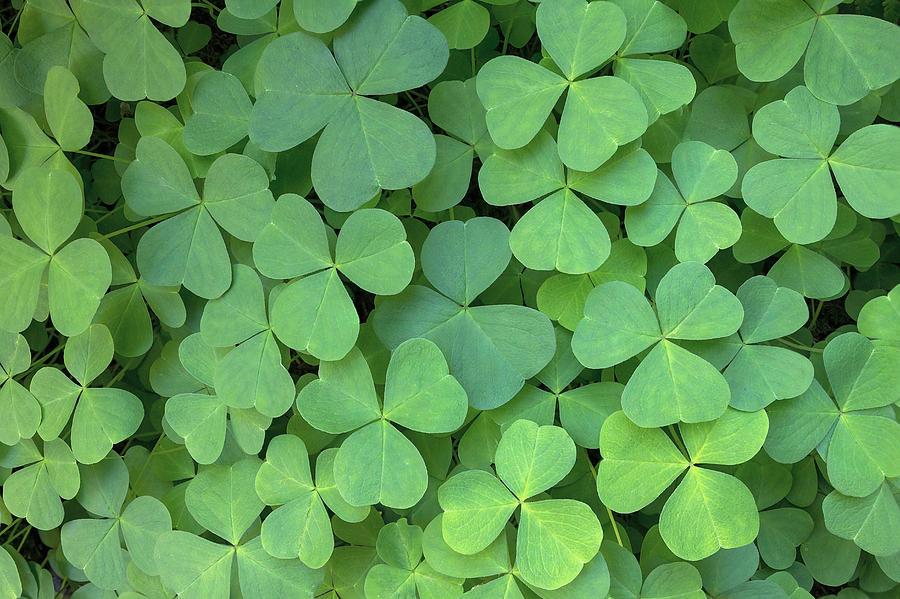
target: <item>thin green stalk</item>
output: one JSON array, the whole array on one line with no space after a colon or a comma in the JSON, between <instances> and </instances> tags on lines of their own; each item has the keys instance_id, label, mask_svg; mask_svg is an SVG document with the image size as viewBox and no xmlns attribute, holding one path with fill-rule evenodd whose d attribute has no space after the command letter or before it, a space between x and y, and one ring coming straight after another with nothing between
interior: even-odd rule
<instances>
[{"instance_id":1,"label":"thin green stalk","mask_svg":"<svg viewBox=\"0 0 900 599\"><path fill-rule=\"evenodd\" d=\"M17 378L23 378L27 376L32 372L41 366L54 356L64 349L66 343L62 343L50 352L46 354L36 361L32 363L28 370L27 370L21 375Z\"/></svg>"},{"instance_id":2,"label":"thin green stalk","mask_svg":"<svg viewBox=\"0 0 900 599\"><path fill-rule=\"evenodd\" d=\"M815 325L822 309L824 301L819 300L814 310L809 327L811 330Z\"/></svg>"},{"instance_id":3,"label":"thin green stalk","mask_svg":"<svg viewBox=\"0 0 900 599\"><path fill-rule=\"evenodd\" d=\"M118 157L105 154L97 153L84 150L67 150L71 152L84 155L99 158L120 162L127 164L129 164L131 161Z\"/></svg>"},{"instance_id":4,"label":"thin green stalk","mask_svg":"<svg viewBox=\"0 0 900 599\"><path fill-rule=\"evenodd\" d=\"M690 461L690 455L673 425L668 425L668 429L675 443L686 458Z\"/></svg>"},{"instance_id":5,"label":"thin green stalk","mask_svg":"<svg viewBox=\"0 0 900 599\"><path fill-rule=\"evenodd\" d=\"M624 546L616 523L614 517L614 515L610 508L604 504L606 510L614 532L617 542L620 547ZM597 477L596 471L590 460L588 460L588 466L593 477L596 483Z\"/></svg>"},{"instance_id":6,"label":"thin green stalk","mask_svg":"<svg viewBox=\"0 0 900 599\"><path fill-rule=\"evenodd\" d=\"M172 214L165 214L125 227L102 236L102 238L107 239L138 229L142 227L151 225L173 216Z\"/></svg>"},{"instance_id":7,"label":"thin green stalk","mask_svg":"<svg viewBox=\"0 0 900 599\"><path fill-rule=\"evenodd\" d=\"M789 347L803 351L814 353L822 353L823 349L806 346L798 343L794 343L786 340L784 338L776 340Z\"/></svg>"},{"instance_id":8,"label":"thin green stalk","mask_svg":"<svg viewBox=\"0 0 900 599\"><path fill-rule=\"evenodd\" d=\"M408 99L413 105L416 111L423 120L426 118L418 102L417 102L408 91L404 93Z\"/></svg>"}]
</instances>

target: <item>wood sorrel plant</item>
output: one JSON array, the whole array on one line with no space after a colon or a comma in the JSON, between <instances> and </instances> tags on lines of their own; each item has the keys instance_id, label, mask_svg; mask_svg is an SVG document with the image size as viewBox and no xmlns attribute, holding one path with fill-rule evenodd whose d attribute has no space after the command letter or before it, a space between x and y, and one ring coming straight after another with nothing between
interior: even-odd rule
<instances>
[{"instance_id":1,"label":"wood sorrel plant","mask_svg":"<svg viewBox=\"0 0 900 599\"><path fill-rule=\"evenodd\" d=\"M0 12L0 599L173 599L535 599L805 599L893 599L900 591L900 168L900 4L891 0L11 0Z\"/></svg>"}]
</instances>

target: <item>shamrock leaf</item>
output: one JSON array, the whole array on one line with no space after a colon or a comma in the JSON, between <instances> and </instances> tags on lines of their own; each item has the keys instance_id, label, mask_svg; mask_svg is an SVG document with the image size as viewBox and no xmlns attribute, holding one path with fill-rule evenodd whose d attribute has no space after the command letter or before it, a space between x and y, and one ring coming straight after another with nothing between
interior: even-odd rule
<instances>
[{"instance_id":1,"label":"shamrock leaf","mask_svg":"<svg viewBox=\"0 0 900 599\"><path fill-rule=\"evenodd\" d=\"M334 361L343 358L356 342L359 329L359 319L351 300L339 276L339 272L367 291L387 295L399 293L410 283L414 266L414 256L401 223L396 217L381 209L365 209L353 213L343 224L332 255L325 226L315 209L309 202L293 194L286 194L278 198L269 224L265 226L253 248L254 259L261 273L272 278L296 278L283 289L271 306L271 325L276 336L289 347L309 353L320 359Z\"/></svg>"},{"instance_id":2,"label":"shamrock leaf","mask_svg":"<svg viewBox=\"0 0 900 599\"><path fill-rule=\"evenodd\" d=\"M215 364L215 386L217 397L229 407L245 409L255 407L262 415L275 418L289 409L295 397L294 386L291 378L281 361L281 353L268 322L263 287L256 272L247 266L233 265L232 286L220 297L208 302L200 321L200 332L212 347L237 346Z\"/></svg>"},{"instance_id":3,"label":"shamrock leaf","mask_svg":"<svg viewBox=\"0 0 900 599\"><path fill-rule=\"evenodd\" d=\"M453 207L461 201L468 190L471 178L473 158L476 152L483 157L491 146L484 117L484 112L475 90L475 79L464 81L443 81L434 86L428 98L428 111L432 121L451 135L435 135L436 151L435 166L427 176L412 187L413 198L421 209L435 212Z\"/></svg>"},{"instance_id":4,"label":"shamrock leaf","mask_svg":"<svg viewBox=\"0 0 900 599\"><path fill-rule=\"evenodd\" d=\"M443 513L443 537L450 549L463 554L472 554L484 550L501 532L516 508L520 507L520 530L517 538L516 567L525 581L539 588L553 590L571 582L599 550L602 532L595 515L587 505L571 499L526 500L556 485L571 469L575 461L574 443L564 430L554 426L541 426L526 420L520 420L510 426L501 438L495 457L497 476L482 470L466 470L452 477L439 489L439 500Z\"/></svg>"},{"instance_id":5,"label":"shamrock leaf","mask_svg":"<svg viewBox=\"0 0 900 599\"><path fill-rule=\"evenodd\" d=\"M226 154L216 159L209 168L202 198L198 194L185 163L170 145L158 138L145 136L137 143L136 160L129 165L122 177L123 194L129 206L138 214L148 216L175 214L152 228L142 236L138 246L137 263L142 274L151 284L163 286L181 285L207 299L216 298L226 291L231 282L230 261L219 227L243 241L254 241L264 227L273 205L272 195L268 188L268 178L262 167L250 157L234 154Z\"/></svg>"},{"instance_id":6,"label":"shamrock leaf","mask_svg":"<svg viewBox=\"0 0 900 599\"><path fill-rule=\"evenodd\" d=\"M744 309L744 320L738 332L740 345L723 373L731 391L730 405L740 410L753 411L766 407L774 401L797 396L807 390L813 378L813 368L808 359L786 348L759 344L792 334L804 324L808 317L808 310L802 296L793 290L779 286L770 278L757 276L745 281L738 290L736 294Z\"/></svg>"},{"instance_id":7,"label":"shamrock leaf","mask_svg":"<svg viewBox=\"0 0 900 599\"><path fill-rule=\"evenodd\" d=\"M152 310L162 324L174 328L182 327L187 316L184 302L178 292L180 287L152 285L142 278L137 277L131 263L109 239L99 238L101 243L115 266L111 285L113 289L103 296L94 318L95 323L105 325L112 335L116 353L126 357L143 356L150 348L155 337L148 307Z\"/></svg>"},{"instance_id":8,"label":"shamrock leaf","mask_svg":"<svg viewBox=\"0 0 900 599\"><path fill-rule=\"evenodd\" d=\"M22 439L30 439L36 431L41 421L41 407L33 395L20 383L13 378L27 370L31 363L31 352L26 339L21 334L0 332L0 395L0 410L5 416L0 423L0 443L7 445L15 445Z\"/></svg>"},{"instance_id":9,"label":"shamrock leaf","mask_svg":"<svg viewBox=\"0 0 900 599\"><path fill-rule=\"evenodd\" d=\"M84 571L88 579L100 589L115 590L126 585L126 566L120 544L120 534L124 537L132 559L148 572L156 572L156 564L151 550L160 535L172 529L171 519L167 508L155 497L145 496L134 499L122 510L128 489L128 472L123 460L117 456L82 469L82 483L76 499L89 512L99 517L71 520L65 523L60 532L62 552L71 563Z\"/></svg>"},{"instance_id":10,"label":"shamrock leaf","mask_svg":"<svg viewBox=\"0 0 900 599\"><path fill-rule=\"evenodd\" d=\"M859 332L868 337L896 341L900 340L900 286L895 286L887 295L875 298L866 303L859 312L858 323Z\"/></svg>"},{"instance_id":11,"label":"shamrock leaf","mask_svg":"<svg viewBox=\"0 0 900 599\"><path fill-rule=\"evenodd\" d=\"M108 256L100 244L91 239L79 238L67 243L74 233L83 213L82 192L75 177L65 170L32 168L23 172L18 179L13 199L13 209L25 235L38 248L9 236L0 236L0 279L9 296L0 312L0 329L16 333L27 328L36 312L40 286L46 276L50 315L55 327L65 335L77 335L87 328L111 280L111 270Z\"/></svg>"},{"instance_id":12,"label":"shamrock leaf","mask_svg":"<svg viewBox=\"0 0 900 599\"><path fill-rule=\"evenodd\" d=\"M374 328L380 339L389 347L394 348L410 338L424 337L434 342L444 354L455 377L465 390L471 405L479 410L498 407L513 397L522 387L526 380L539 372L552 357L554 344L552 326L546 316L530 308L510 305L471 306L471 302L494 282L507 266L510 256L507 231L504 225L495 219L479 217L466 222L448 221L433 228L426 239L422 251L423 273L437 290L412 284L404 293L384 300L374 314Z\"/></svg>"},{"instance_id":13,"label":"shamrock leaf","mask_svg":"<svg viewBox=\"0 0 900 599\"><path fill-rule=\"evenodd\" d=\"M559 98L568 90L560 124L558 156L567 167L582 171L593 171L611 157L618 147L639 137L647 128L648 116L641 97L633 87L622 79L607 76L577 79L600 66L617 51L625 40L627 27L625 14L613 2L589 3L580 0L549 0L539 6L536 20L538 33L544 47L560 70L562 75L518 57L502 56L491 60L480 70L477 79L478 94L487 110L487 124L493 140L502 149L516 149L528 144L538 132ZM596 106L607 106L601 112Z\"/></svg>"},{"instance_id":14,"label":"shamrock leaf","mask_svg":"<svg viewBox=\"0 0 900 599\"><path fill-rule=\"evenodd\" d=\"M181 597L224 599L230 596L232 567L236 565L238 583L243 595L249 599L273 599L286 596L310 596L322 581L322 571L308 568L298 559L274 559L263 549L259 536L244 537L264 506L254 491L254 481L261 464L256 458L248 458L229 466L210 466L189 483L185 496L185 503L192 516L206 529L229 543L219 544L186 531L176 530L161 534L155 545L155 556L162 579L166 586ZM216 497L227 498L224 503Z\"/></svg>"},{"instance_id":15,"label":"shamrock leaf","mask_svg":"<svg viewBox=\"0 0 900 599\"><path fill-rule=\"evenodd\" d=\"M299 557L303 563L312 568L318 568L324 565L331 556L334 546L333 536L328 516L309 469L309 458L305 444L300 438L290 435L280 435L271 441L267 450L266 461L257 472L255 484L256 493L265 504L280 505L264 520L261 532L263 547L273 557L285 559Z\"/></svg>"},{"instance_id":16,"label":"shamrock leaf","mask_svg":"<svg viewBox=\"0 0 900 599\"><path fill-rule=\"evenodd\" d=\"M893 477L900 454L896 421L876 409L891 404L891 395L888 389L896 388L896 369L891 366L897 362L896 348L885 345L876 345L858 333L844 333L831 340L823 354L825 370L833 395L833 400L815 379L807 391L799 397L774 403L768 409L772 425L765 449L776 460L783 463L796 462L822 443L821 450L826 459L828 476L834 488L843 494L858 497L868 496L876 490L885 477Z\"/></svg>"},{"instance_id":17,"label":"shamrock leaf","mask_svg":"<svg viewBox=\"0 0 900 599\"><path fill-rule=\"evenodd\" d=\"M725 203L706 201L721 195L731 187L737 177L738 168L734 158L726 150L717 150L701 141L679 143L672 153L672 169L678 188L659 170L656 179L656 184L648 200L640 205L626 207L625 224L630 240L639 245L652 246L661 243L678 224L675 239L675 252L680 261L708 262L719 250L735 245L741 233L740 219Z\"/></svg>"},{"instance_id":18,"label":"shamrock leaf","mask_svg":"<svg viewBox=\"0 0 900 599\"><path fill-rule=\"evenodd\" d=\"M320 431L337 434L355 431L344 440L334 459L334 478L340 494L352 506L364 506L378 503L401 509L411 507L423 497L427 483L427 471L419 451L392 423L420 432L439 433L451 432L462 424L467 410L466 392L449 372L446 361L436 345L425 339L411 339L394 349L387 370L383 406L379 404L368 365L357 348L340 361L321 363L318 379L305 386L297 396L297 405L304 419Z\"/></svg>"},{"instance_id":19,"label":"shamrock leaf","mask_svg":"<svg viewBox=\"0 0 900 599\"><path fill-rule=\"evenodd\" d=\"M670 340L699 340L725 337L735 332L741 324L744 313L739 301L726 289L715 284L714 276L703 264L684 262L670 269L657 287L655 312L643 294L627 283L616 281L599 285L589 295L584 310L585 316L576 329L572 342L573 353L587 368L604 368L613 366L651 348L629 380L622 394L622 410L641 427L662 426L679 422L702 422L718 418L729 404L730 394L726 380L713 365ZM615 311L607 309L610 305L618 307Z\"/></svg>"},{"instance_id":20,"label":"shamrock leaf","mask_svg":"<svg viewBox=\"0 0 900 599\"><path fill-rule=\"evenodd\" d=\"M806 85L815 96L829 103L841 105L852 104L872 90L886 85L900 77L900 71L885 52L900 44L900 30L890 23L867 16L840 14L825 14L835 2L808 3L797 0L786 2L755 2L740 0L729 18L728 28L736 47L737 64L742 74L754 81L771 81L785 75L805 53L803 72Z\"/></svg>"},{"instance_id":21,"label":"shamrock leaf","mask_svg":"<svg viewBox=\"0 0 900 599\"><path fill-rule=\"evenodd\" d=\"M78 2L74 10L78 21L99 49L105 53L103 60L103 79L113 95L122 100L138 100L145 98L161 101L172 99L183 90L186 79L186 73L184 63L179 53L151 21L151 17L168 26L179 27L187 23L190 13L185 4L174 10L169 10L159 3L146 10L135 0L93 0L89 2Z\"/></svg>"},{"instance_id":22,"label":"shamrock leaf","mask_svg":"<svg viewBox=\"0 0 900 599\"><path fill-rule=\"evenodd\" d=\"M592 173L566 172L558 157L554 140L547 132L541 132L526 146L516 150L498 150L486 159L479 173L479 187L488 203L502 206L531 201L539 201L515 224L510 237L510 246L514 254L526 267L538 270L558 270L565 273L579 274L596 271L610 254L609 234L597 214L587 206L575 192L580 192L589 197L613 203L629 205L642 203L649 196L652 177L652 161L643 149L624 148L611 160ZM613 190L620 179L629 179L629 187Z\"/></svg>"},{"instance_id":23,"label":"shamrock leaf","mask_svg":"<svg viewBox=\"0 0 900 599\"><path fill-rule=\"evenodd\" d=\"M269 44L263 52L257 72L260 93L251 113L249 126L251 140L267 151L283 151L305 141L324 127L312 158L312 180L318 195L328 206L336 210L349 211L359 207L382 189L398 189L411 186L425 178L435 163L434 139L423 122L410 114L367 97L400 92L420 86L434 79L446 66L448 55L447 42L436 28L417 16L408 16L405 7L397 0L377 0L362 7L335 37L333 55L320 40L301 32L285 36Z\"/></svg>"},{"instance_id":24,"label":"shamrock leaf","mask_svg":"<svg viewBox=\"0 0 900 599\"><path fill-rule=\"evenodd\" d=\"M423 533L420 527L407 524L406 518L386 525L380 529L376 543L377 554L385 563L373 565L366 575L364 586L366 597L386 598L391 597L406 597L425 596L460 596L462 591L460 579L446 576L436 571L426 562L422 560L422 545Z\"/></svg>"},{"instance_id":25,"label":"shamrock leaf","mask_svg":"<svg viewBox=\"0 0 900 599\"><path fill-rule=\"evenodd\" d=\"M608 417L600 432L600 451L604 458L597 467L597 486L601 501L615 511L627 513L640 509L655 499L685 471L685 475L665 502L660 515L660 533L671 551L683 559L698 560L713 554L721 548L741 547L756 538L759 528L759 520L752 494L738 479L721 471L698 467L697 464L736 464L748 460L762 447L769 426L765 411L741 412L728 408L717 420L695 424L679 424L687 455L682 454L662 430L641 428L631 422L622 411Z\"/></svg>"},{"instance_id":26,"label":"shamrock leaf","mask_svg":"<svg viewBox=\"0 0 900 599\"><path fill-rule=\"evenodd\" d=\"M845 496L834 490L822 501L822 508L825 524L829 531L842 538L851 540L864 550L876 556L885 556L892 555L900 551L900 543L896 534L900 525L900 507L897 503L896 496L891 487L885 482L880 485L876 491L865 497Z\"/></svg>"},{"instance_id":27,"label":"shamrock leaf","mask_svg":"<svg viewBox=\"0 0 900 599\"><path fill-rule=\"evenodd\" d=\"M888 190L896 183L896 172L889 157L900 152L900 139L895 128L874 125L860 129L849 137L832 153L832 147L838 134L840 117L837 107L814 97L808 88L800 86L790 91L785 98L762 107L753 118L753 135L760 146L771 153L787 157L758 163L747 172L742 182L742 192L749 206L761 214L774 219L776 227L791 242L805 244L823 239L834 228L837 215L837 200L829 172L833 173L848 203L860 214L873 218L884 218L900 212L900 204L892 200ZM875 139L883 151L872 153L868 148Z\"/></svg>"},{"instance_id":28,"label":"shamrock leaf","mask_svg":"<svg viewBox=\"0 0 900 599\"><path fill-rule=\"evenodd\" d=\"M93 464L103 459L114 445L127 438L136 431L144 416L143 403L135 396L126 390L110 387L91 387L90 383L106 369L113 357L113 342L109 332L104 325L92 325L83 332L69 339L64 350L64 359L66 368L77 384L55 367L44 367L37 371L29 384L31 392L41 404L43 418L37 431L43 440L49 441L60 436L71 418L71 438L72 452L81 464Z\"/></svg>"},{"instance_id":29,"label":"shamrock leaf","mask_svg":"<svg viewBox=\"0 0 900 599\"><path fill-rule=\"evenodd\" d=\"M182 138L185 148L193 154L204 156L214 154L226 150L248 135L248 124L252 105L246 92L237 78L228 73L215 71L204 74L194 87L191 99L192 114L186 119Z\"/></svg>"},{"instance_id":30,"label":"shamrock leaf","mask_svg":"<svg viewBox=\"0 0 900 599\"><path fill-rule=\"evenodd\" d=\"M29 524L40 530L50 530L59 526L64 520L64 511L61 499L72 499L78 492L81 482L78 466L68 445L60 439L53 439L45 443L41 452L29 438L10 448L4 447L0 464L5 468L16 468L3 483L2 494L3 502L11 514L27 520Z\"/></svg>"}]
</instances>

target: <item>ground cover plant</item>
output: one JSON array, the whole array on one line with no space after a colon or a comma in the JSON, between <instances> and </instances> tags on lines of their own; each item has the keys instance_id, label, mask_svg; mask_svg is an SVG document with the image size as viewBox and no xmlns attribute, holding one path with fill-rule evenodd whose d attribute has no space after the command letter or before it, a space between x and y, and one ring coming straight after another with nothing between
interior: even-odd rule
<instances>
[{"instance_id":1,"label":"ground cover plant","mask_svg":"<svg viewBox=\"0 0 900 599\"><path fill-rule=\"evenodd\" d=\"M11 0L0 9L0 599L227 599L665 599L896 599L900 592L900 8L896 0Z\"/></svg>"}]
</instances>

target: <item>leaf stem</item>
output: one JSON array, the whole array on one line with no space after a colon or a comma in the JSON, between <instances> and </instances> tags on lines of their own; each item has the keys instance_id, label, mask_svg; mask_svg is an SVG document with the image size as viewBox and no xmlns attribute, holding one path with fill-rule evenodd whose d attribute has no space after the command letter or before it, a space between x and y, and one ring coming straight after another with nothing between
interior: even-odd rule
<instances>
[{"instance_id":1,"label":"leaf stem","mask_svg":"<svg viewBox=\"0 0 900 599\"><path fill-rule=\"evenodd\" d=\"M819 300L814 310L809 327L811 330L815 325L816 323L821 311L824 304L824 301Z\"/></svg>"},{"instance_id":2,"label":"leaf stem","mask_svg":"<svg viewBox=\"0 0 900 599\"><path fill-rule=\"evenodd\" d=\"M104 239L108 239L133 230L156 223L168 218L173 215L167 212L167 214L158 216L123 228L101 236Z\"/></svg>"},{"instance_id":3,"label":"leaf stem","mask_svg":"<svg viewBox=\"0 0 900 599\"><path fill-rule=\"evenodd\" d=\"M404 92L404 93L408 99L413 105L416 111L423 120L427 119L426 118L419 104L412 96L408 91Z\"/></svg>"},{"instance_id":4,"label":"leaf stem","mask_svg":"<svg viewBox=\"0 0 900 599\"><path fill-rule=\"evenodd\" d=\"M614 532L617 542L620 547L624 547L617 525L614 518L614 515L610 508L604 504L603 505L606 510ZM596 483L597 477L596 470L593 465L589 458L587 461L589 469Z\"/></svg>"},{"instance_id":5,"label":"leaf stem","mask_svg":"<svg viewBox=\"0 0 900 599\"><path fill-rule=\"evenodd\" d=\"M672 437L674 442L686 458L690 461L690 455L673 425L668 425L668 429Z\"/></svg>"},{"instance_id":6,"label":"leaf stem","mask_svg":"<svg viewBox=\"0 0 900 599\"><path fill-rule=\"evenodd\" d=\"M127 164L130 164L131 161L119 157L83 150L67 150L70 152L78 154L120 162Z\"/></svg>"},{"instance_id":7,"label":"leaf stem","mask_svg":"<svg viewBox=\"0 0 900 599\"><path fill-rule=\"evenodd\" d=\"M781 338L782 339L777 339L777 341L789 347L803 351L815 353L822 353L823 349L806 346L798 343L794 343Z\"/></svg>"},{"instance_id":8,"label":"leaf stem","mask_svg":"<svg viewBox=\"0 0 900 599\"><path fill-rule=\"evenodd\" d=\"M28 370L27 370L19 377L21 378L25 377L33 371L44 364L51 358L60 352L65 347L65 343L63 343L58 346L49 352L36 361L32 363Z\"/></svg>"}]
</instances>

